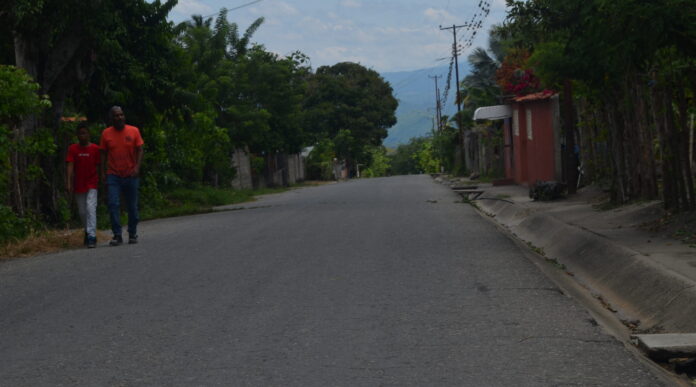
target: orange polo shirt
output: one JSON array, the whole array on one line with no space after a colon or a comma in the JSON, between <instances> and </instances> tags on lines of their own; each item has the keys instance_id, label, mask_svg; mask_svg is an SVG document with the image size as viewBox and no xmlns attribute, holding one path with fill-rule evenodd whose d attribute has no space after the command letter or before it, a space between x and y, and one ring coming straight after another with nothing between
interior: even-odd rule
<instances>
[{"instance_id":1,"label":"orange polo shirt","mask_svg":"<svg viewBox=\"0 0 696 387\"><path fill-rule=\"evenodd\" d=\"M136 163L136 149L144 144L144 142L137 127L127 125L120 131L112 127L106 128L102 133L100 143L100 149L107 151L107 174L111 174L123 177L127 177L131 175Z\"/></svg>"}]
</instances>

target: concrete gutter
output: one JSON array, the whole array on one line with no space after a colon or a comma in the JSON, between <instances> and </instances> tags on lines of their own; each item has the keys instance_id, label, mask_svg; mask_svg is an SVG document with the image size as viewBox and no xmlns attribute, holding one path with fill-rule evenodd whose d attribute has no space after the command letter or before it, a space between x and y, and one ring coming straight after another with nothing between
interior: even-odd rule
<instances>
[{"instance_id":1,"label":"concrete gutter","mask_svg":"<svg viewBox=\"0 0 696 387\"><path fill-rule=\"evenodd\" d=\"M518 237L543 250L546 256L566 266L568 271L617 311L622 320L635 324L639 329L675 332L696 332L696 281L653 261L647 256L591 230L567 223L548 212L530 213L527 209L508 203L483 199L477 202L481 210L505 226Z\"/></svg>"},{"instance_id":2,"label":"concrete gutter","mask_svg":"<svg viewBox=\"0 0 696 387\"><path fill-rule=\"evenodd\" d=\"M696 354L696 334L651 334L647 335L635 335L639 347L653 359L664 361L671 358L693 358Z\"/></svg>"},{"instance_id":3,"label":"concrete gutter","mask_svg":"<svg viewBox=\"0 0 696 387\"><path fill-rule=\"evenodd\" d=\"M532 202L527 196L527 189L519 186L494 187L489 184L479 184L479 189L486 191L475 203L479 210L548 258L556 261L601 300L637 333L685 333L696 332L696 250L673 240L664 240L641 229L637 226L661 213L657 202L623 207L619 210L601 211L595 209L586 199L597 196L580 195L576 198L547 202ZM438 177L443 184L461 185L464 181L451 181Z\"/></svg>"}]
</instances>

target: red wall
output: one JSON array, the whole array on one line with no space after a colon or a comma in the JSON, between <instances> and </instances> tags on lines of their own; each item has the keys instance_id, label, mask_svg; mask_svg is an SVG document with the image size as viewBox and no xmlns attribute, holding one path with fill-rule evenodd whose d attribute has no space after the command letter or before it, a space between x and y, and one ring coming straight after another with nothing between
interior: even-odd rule
<instances>
[{"instance_id":1,"label":"red wall","mask_svg":"<svg viewBox=\"0 0 696 387\"><path fill-rule=\"evenodd\" d=\"M555 173L555 143L553 129L553 105L551 100L546 99L538 101L520 102L513 104L513 122L516 109L518 115L519 135L514 135L514 123L511 122L509 133L513 133L512 166L509 176L518 184L530 185L539 180L544 181L557 180ZM532 139L528 138L529 130L527 116L531 112L531 127ZM506 167L506 176L508 172Z\"/></svg>"},{"instance_id":2,"label":"red wall","mask_svg":"<svg viewBox=\"0 0 696 387\"><path fill-rule=\"evenodd\" d=\"M514 180L514 167L512 158L514 151L512 141L512 119L510 118L504 120L503 131L504 155L505 178L509 179Z\"/></svg>"}]
</instances>

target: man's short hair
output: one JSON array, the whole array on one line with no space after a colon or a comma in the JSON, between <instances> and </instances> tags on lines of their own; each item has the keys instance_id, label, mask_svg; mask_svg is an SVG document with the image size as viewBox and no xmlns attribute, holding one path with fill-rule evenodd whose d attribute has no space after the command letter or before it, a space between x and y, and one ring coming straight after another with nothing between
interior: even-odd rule
<instances>
[{"instance_id":1,"label":"man's short hair","mask_svg":"<svg viewBox=\"0 0 696 387\"><path fill-rule=\"evenodd\" d=\"M119 106L117 105L113 105L109 110L109 117L112 118L114 110L118 109L122 111L124 110Z\"/></svg>"},{"instance_id":2,"label":"man's short hair","mask_svg":"<svg viewBox=\"0 0 696 387\"><path fill-rule=\"evenodd\" d=\"M88 129L88 126L86 121L79 121L76 128L76 132L78 132L82 129Z\"/></svg>"}]
</instances>

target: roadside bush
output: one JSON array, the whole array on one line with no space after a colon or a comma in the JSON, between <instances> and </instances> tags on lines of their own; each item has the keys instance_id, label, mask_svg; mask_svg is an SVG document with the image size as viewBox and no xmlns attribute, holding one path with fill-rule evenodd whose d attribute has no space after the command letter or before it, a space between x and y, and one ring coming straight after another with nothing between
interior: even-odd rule
<instances>
[{"instance_id":1,"label":"roadside bush","mask_svg":"<svg viewBox=\"0 0 696 387\"><path fill-rule=\"evenodd\" d=\"M26 237L29 233L31 229L31 222L24 218L20 218L13 212L11 208L0 204L0 244L4 244L12 240Z\"/></svg>"}]
</instances>

